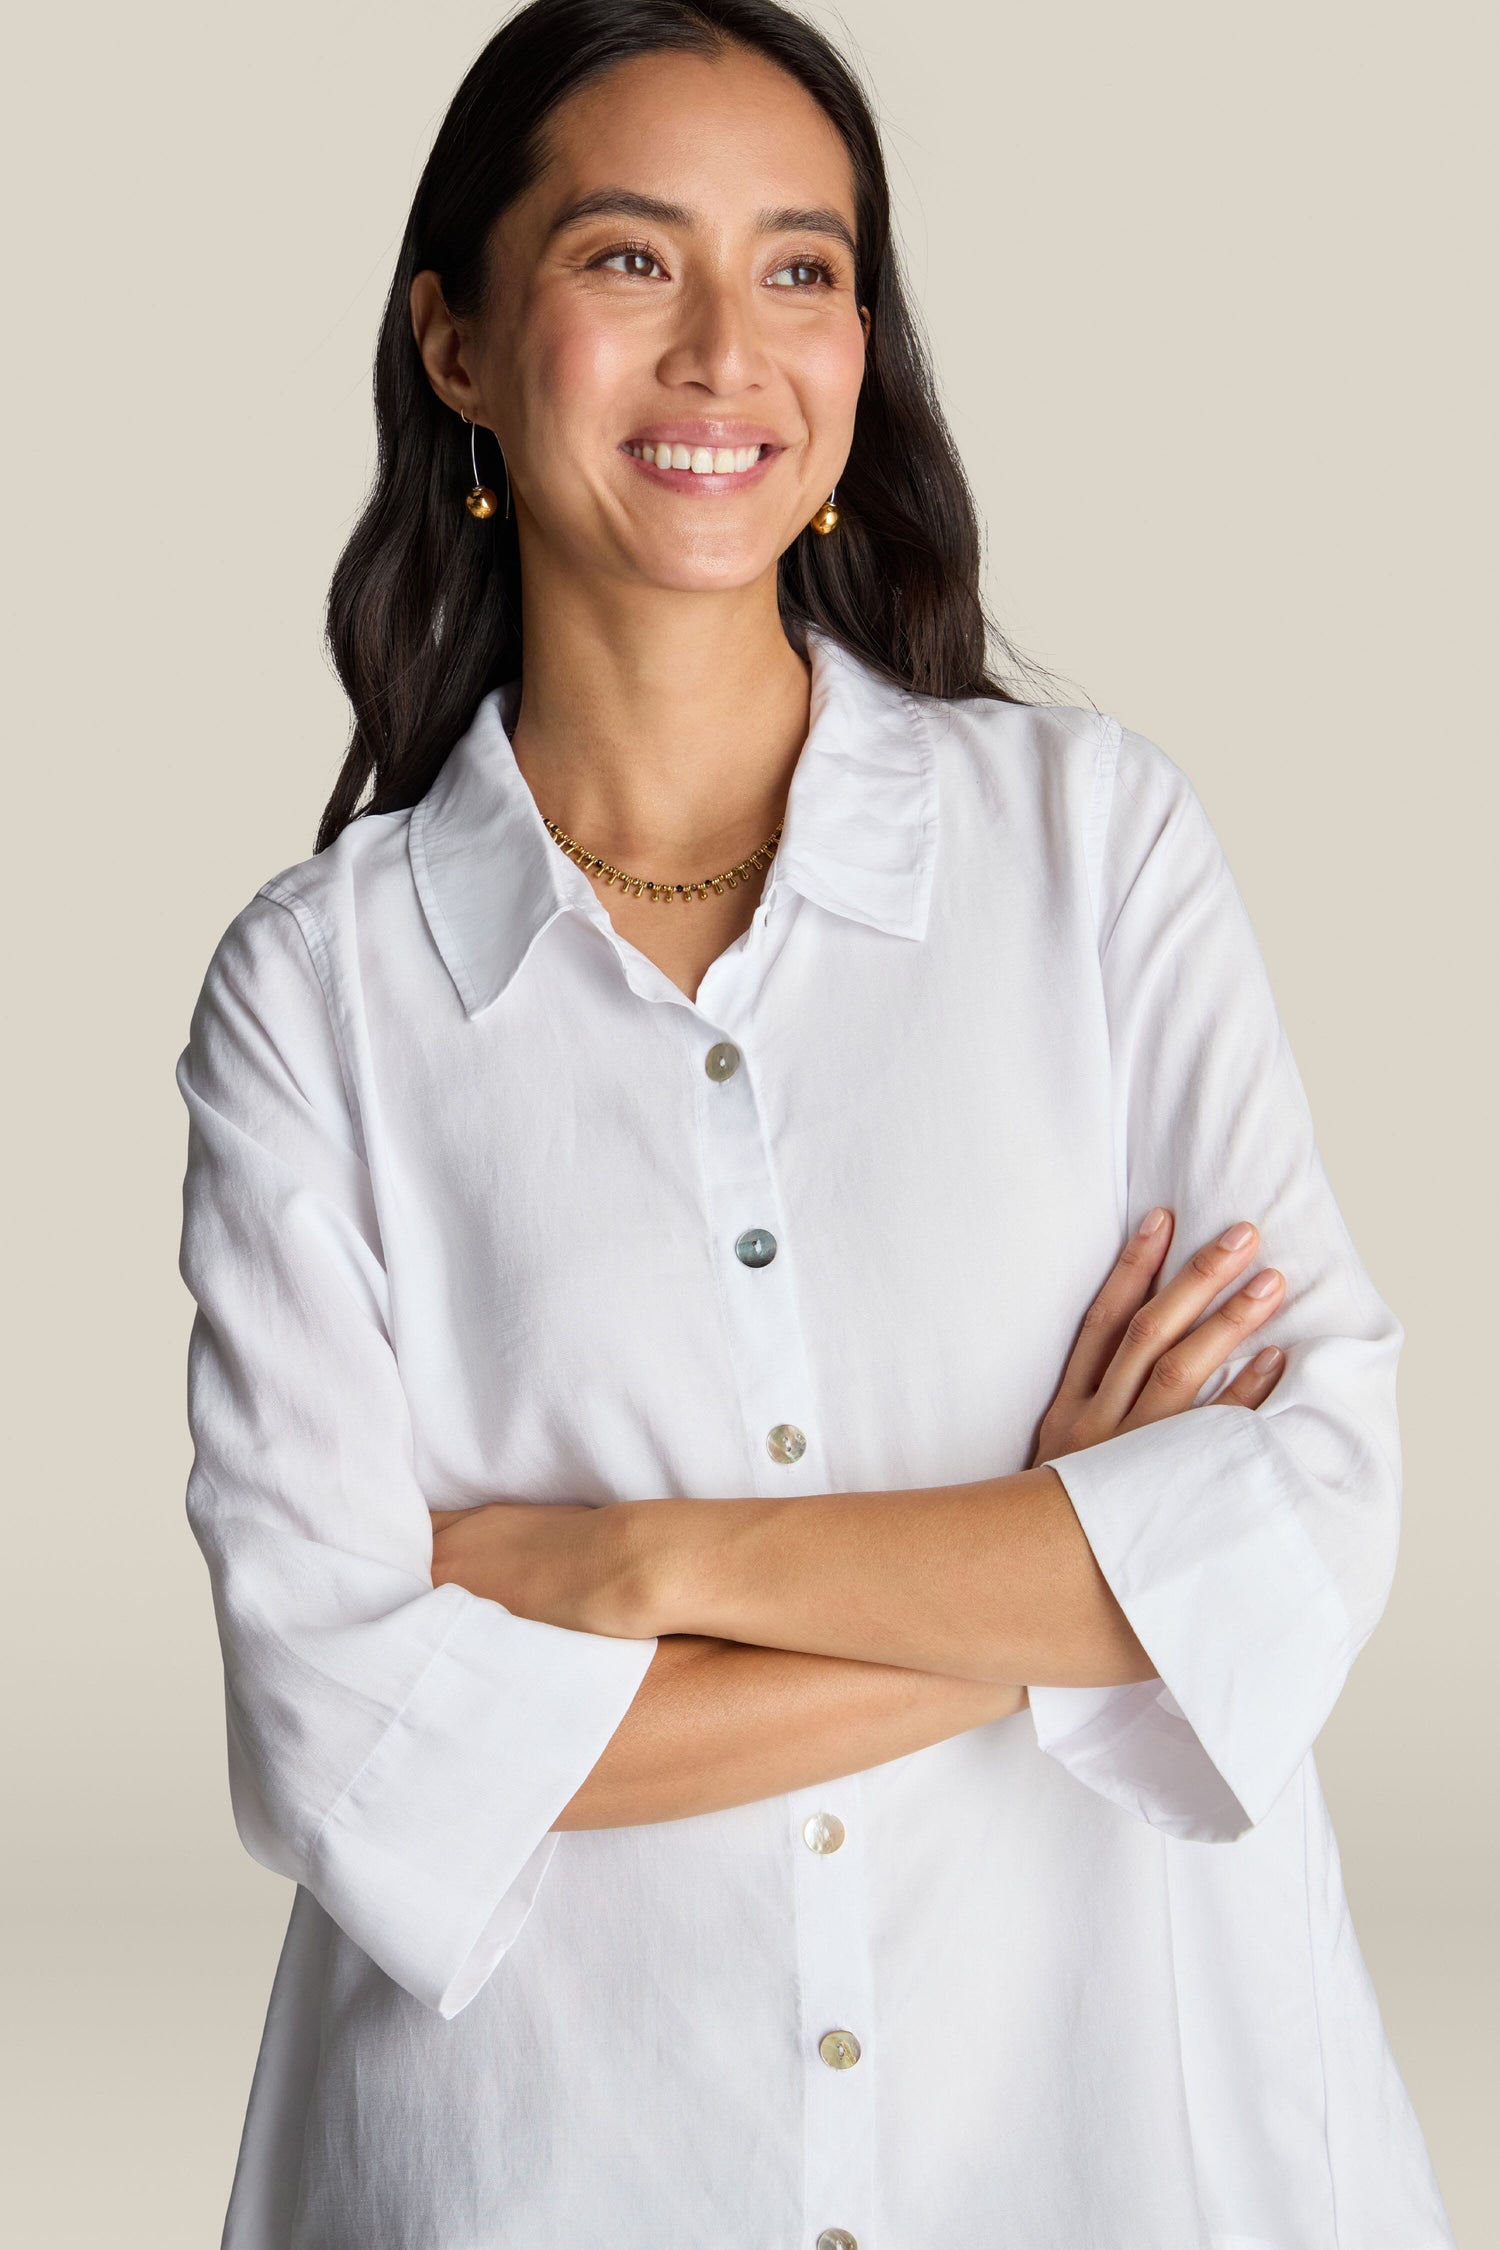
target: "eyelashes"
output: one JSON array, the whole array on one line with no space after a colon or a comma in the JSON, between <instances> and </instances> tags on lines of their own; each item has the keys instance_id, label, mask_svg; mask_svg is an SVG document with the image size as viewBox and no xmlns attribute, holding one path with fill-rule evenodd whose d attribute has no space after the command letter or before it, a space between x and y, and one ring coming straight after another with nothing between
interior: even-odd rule
<instances>
[{"instance_id":1,"label":"eyelashes","mask_svg":"<svg viewBox=\"0 0 1500 2250\"><path fill-rule=\"evenodd\" d=\"M655 252L646 243L635 241L617 243L613 248L600 254L589 262L590 269L606 265L611 259L621 257L636 257L646 259L655 264L661 263Z\"/></svg>"},{"instance_id":2,"label":"eyelashes","mask_svg":"<svg viewBox=\"0 0 1500 2250\"><path fill-rule=\"evenodd\" d=\"M805 293L811 288L832 287L837 285L838 275L830 263L816 254L791 258L774 270L777 274L792 271L811 272L819 278L814 284L796 283L787 288L786 293ZM644 259L659 267L664 263L648 243L633 240L618 243L589 262L590 269L605 267L611 260L619 257ZM638 274L631 278L649 278Z\"/></svg>"},{"instance_id":3,"label":"eyelashes","mask_svg":"<svg viewBox=\"0 0 1500 2250\"><path fill-rule=\"evenodd\" d=\"M815 256L810 256L787 261L775 271L782 272L798 268L814 272L820 276L821 285L833 285L837 279L834 269L824 260Z\"/></svg>"}]
</instances>

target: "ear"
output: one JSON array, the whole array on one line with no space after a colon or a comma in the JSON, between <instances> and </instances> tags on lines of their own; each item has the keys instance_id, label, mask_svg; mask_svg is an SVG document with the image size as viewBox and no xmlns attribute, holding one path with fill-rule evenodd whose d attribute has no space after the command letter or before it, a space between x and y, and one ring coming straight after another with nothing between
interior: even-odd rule
<instances>
[{"instance_id":1,"label":"ear","mask_svg":"<svg viewBox=\"0 0 1500 2250\"><path fill-rule=\"evenodd\" d=\"M858 308L865 340L868 344L871 324L869 310L867 306L862 305Z\"/></svg>"},{"instance_id":2,"label":"ear","mask_svg":"<svg viewBox=\"0 0 1500 2250\"><path fill-rule=\"evenodd\" d=\"M414 277L409 296L409 314L413 336L431 386L441 401L455 411L463 411L476 424L488 420L464 362L464 340L443 299L438 273L425 269Z\"/></svg>"}]
</instances>

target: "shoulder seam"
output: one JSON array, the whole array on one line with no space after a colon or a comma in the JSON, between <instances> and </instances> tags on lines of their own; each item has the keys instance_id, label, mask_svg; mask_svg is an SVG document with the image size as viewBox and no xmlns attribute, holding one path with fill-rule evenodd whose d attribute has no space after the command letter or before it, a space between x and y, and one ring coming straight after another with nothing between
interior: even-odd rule
<instances>
[{"instance_id":1,"label":"shoulder seam","mask_svg":"<svg viewBox=\"0 0 1500 2250\"><path fill-rule=\"evenodd\" d=\"M1112 802L1122 739L1122 728L1118 719L1101 713L1101 728L1084 837L1085 864L1096 940L1100 937L1099 919L1104 841Z\"/></svg>"},{"instance_id":2,"label":"shoulder seam","mask_svg":"<svg viewBox=\"0 0 1500 2250\"><path fill-rule=\"evenodd\" d=\"M279 878L272 878L256 893L289 914L301 936L321 992L348 1109L358 1137L361 1158L368 1170L369 1157L364 1124L334 997L331 955L324 928L315 910L303 896L283 888Z\"/></svg>"}]
</instances>

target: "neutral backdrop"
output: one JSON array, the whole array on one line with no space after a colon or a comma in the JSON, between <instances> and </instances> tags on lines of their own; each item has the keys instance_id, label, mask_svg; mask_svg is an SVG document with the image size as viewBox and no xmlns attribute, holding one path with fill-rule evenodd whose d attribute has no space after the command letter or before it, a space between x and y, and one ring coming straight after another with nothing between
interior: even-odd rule
<instances>
[{"instance_id":1,"label":"neutral backdrop","mask_svg":"<svg viewBox=\"0 0 1500 2250\"><path fill-rule=\"evenodd\" d=\"M1256 919L1340 1203L1375 1282L1404 1320L1405 1538L1392 1601L1317 1746L1355 1921L1463 2245L1495 2241L1494 1768L1493 912L1496 318L1491 274L1493 11L1448 0L1264 0L1252 11L1187 0L855 1L818 15L852 48L878 95L909 260L954 426L988 523L990 595L1003 625L1064 687L1153 737L1192 775ZM184 1519L186 1298L175 1267L185 1120L172 1079L198 983L219 932L268 875L306 854L346 736L346 708L320 647L322 598L374 460L368 373L378 314L420 166L454 86L500 16L467 0L262 0L256 9L85 4L31 13L7 97L6 662L10 1092L4 1224L9 1446L4 1931L8 2234L36 2250L212 2250L290 1890L241 1852L227 1805L219 1658L205 1570Z\"/></svg>"}]
</instances>

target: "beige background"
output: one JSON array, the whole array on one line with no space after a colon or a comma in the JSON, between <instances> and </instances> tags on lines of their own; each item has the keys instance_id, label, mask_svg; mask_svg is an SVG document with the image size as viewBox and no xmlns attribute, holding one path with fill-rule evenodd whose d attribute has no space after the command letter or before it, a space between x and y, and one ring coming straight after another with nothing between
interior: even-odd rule
<instances>
[{"instance_id":1,"label":"beige background","mask_svg":"<svg viewBox=\"0 0 1500 2250\"><path fill-rule=\"evenodd\" d=\"M1187 767L1214 817L1259 927L1339 1199L1374 1279L1405 1321L1406 1527L1395 1595L1318 1746L1354 1917L1463 2245L1494 2241L1494 1879L1492 1300L1494 709L1496 325L1488 278L1493 15L1452 1L1264 0L1254 11L1165 0L1033 0L1026 7L850 0L842 20L878 91L913 277L989 532L993 600L1018 641ZM215 938L266 875L305 855L345 738L344 706L320 651L321 600L374 458L367 375L379 308L419 168L451 91L497 18L465 0L263 0L258 9L93 5L33 13L7 119L9 792L9 1045L21 1044L4 1226L14 1493L7 1538L11 1844L5 1855L7 2125L20 2139L6 2217L26 2245L202 2250L215 2242L289 1889L241 1853L228 1814L218 1656L206 1576L183 1517L185 1296L174 1270L185 1121L171 1073Z\"/></svg>"}]
</instances>

